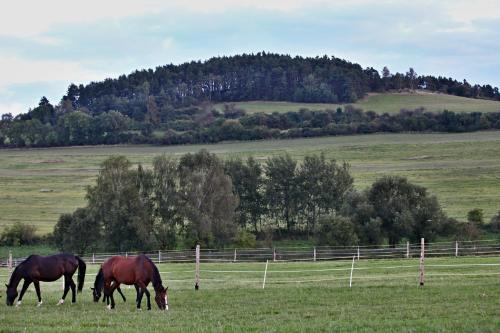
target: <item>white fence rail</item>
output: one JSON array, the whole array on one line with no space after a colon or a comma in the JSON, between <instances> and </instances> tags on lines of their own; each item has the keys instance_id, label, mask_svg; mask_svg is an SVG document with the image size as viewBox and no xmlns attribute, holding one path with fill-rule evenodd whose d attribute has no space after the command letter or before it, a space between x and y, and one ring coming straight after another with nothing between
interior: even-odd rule
<instances>
[{"instance_id":1,"label":"white fence rail","mask_svg":"<svg viewBox=\"0 0 500 333\"><path fill-rule=\"evenodd\" d=\"M199 262L264 262L268 260L273 262L286 261L313 261L336 260L350 260L354 256L357 260L364 259L418 258L421 253L421 243L406 243L395 246L359 246L337 247L326 246L308 247L287 247L240 249L236 248L226 249L205 249L201 248ZM425 257L489 256L500 256L500 244L498 240L483 240L481 241L460 241L429 243L425 243ZM191 248L186 250L167 250L106 253L94 253L81 257L88 264L100 264L115 255L132 256L139 254L145 254L157 263L196 263L196 250ZM17 256L14 251L12 255L12 266L16 266L20 262L26 258ZM9 267L9 258L0 258L0 267Z\"/></svg>"}]
</instances>

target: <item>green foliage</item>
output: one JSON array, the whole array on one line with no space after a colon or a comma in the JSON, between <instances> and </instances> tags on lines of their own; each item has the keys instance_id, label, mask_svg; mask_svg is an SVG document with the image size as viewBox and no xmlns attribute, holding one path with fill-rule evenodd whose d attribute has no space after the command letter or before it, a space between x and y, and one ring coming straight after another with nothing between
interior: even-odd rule
<instances>
[{"instance_id":1,"label":"green foliage","mask_svg":"<svg viewBox=\"0 0 500 333\"><path fill-rule=\"evenodd\" d=\"M198 243L207 247L215 246L219 247L229 243L236 233L236 225L234 221L235 210L238 205L238 197L233 192L231 178L225 174L222 164L216 156L203 150L198 153L184 155L179 162L180 177L180 191L182 195L182 207L184 215L188 221L186 228L186 239L187 245L192 246Z\"/></svg>"},{"instance_id":2,"label":"green foliage","mask_svg":"<svg viewBox=\"0 0 500 333\"><path fill-rule=\"evenodd\" d=\"M131 164L124 156L114 156L104 161L95 186L89 187L87 192L88 206L94 218L102 224L103 240L107 249L120 251L135 248L147 249L152 247L153 224L151 210L147 203L141 196L140 187L142 174L139 168L138 172L130 170Z\"/></svg>"},{"instance_id":3,"label":"green foliage","mask_svg":"<svg viewBox=\"0 0 500 333\"><path fill-rule=\"evenodd\" d=\"M404 177L390 176L384 176L375 182L368 191L368 201L373 207L376 217L380 218L382 222L382 230L387 237L390 244L395 244L399 242L401 238L406 237L415 242L422 237L429 240L433 239L442 231L442 223L446 219L435 197L428 195L427 190L420 186L412 184Z\"/></svg>"},{"instance_id":4,"label":"green foliage","mask_svg":"<svg viewBox=\"0 0 500 333\"><path fill-rule=\"evenodd\" d=\"M0 236L0 245L5 246L16 246L31 245L35 244L39 241L39 237L35 236L36 227L32 225L28 225L18 222L13 225L5 229Z\"/></svg>"},{"instance_id":5,"label":"green foliage","mask_svg":"<svg viewBox=\"0 0 500 333\"><path fill-rule=\"evenodd\" d=\"M233 244L237 247L242 248L252 248L256 247L257 242L256 241L256 235L244 229L240 229L236 234L233 240Z\"/></svg>"},{"instance_id":6,"label":"green foliage","mask_svg":"<svg viewBox=\"0 0 500 333\"><path fill-rule=\"evenodd\" d=\"M469 223L473 223L477 225L478 226L483 226L484 224L484 213L482 209L477 209L477 208L472 210L467 213L467 220Z\"/></svg>"},{"instance_id":7,"label":"green foliage","mask_svg":"<svg viewBox=\"0 0 500 333\"><path fill-rule=\"evenodd\" d=\"M317 241L319 245L344 246L355 245L359 243L359 239L356 232L356 225L347 217L331 214L333 215L326 215L319 218L319 227L316 236Z\"/></svg>"},{"instance_id":8,"label":"green foliage","mask_svg":"<svg viewBox=\"0 0 500 333\"><path fill-rule=\"evenodd\" d=\"M239 197L239 204L236 210L238 224L244 228L251 226L257 233L262 220L262 216L266 213L266 204L264 196L264 184L263 171L261 166L254 158L249 157L245 163L242 159L230 159L224 165L226 173L231 177L234 191Z\"/></svg>"},{"instance_id":9,"label":"green foliage","mask_svg":"<svg viewBox=\"0 0 500 333\"><path fill-rule=\"evenodd\" d=\"M89 251L98 248L98 244L102 239L100 232L101 224L92 215L88 208L79 208L72 214L62 214L54 228L53 236L54 244L62 251L75 253L81 255L83 255Z\"/></svg>"},{"instance_id":10,"label":"green foliage","mask_svg":"<svg viewBox=\"0 0 500 333\"><path fill-rule=\"evenodd\" d=\"M489 226L490 230L495 233L499 233L500 231L500 211L492 217Z\"/></svg>"}]
</instances>

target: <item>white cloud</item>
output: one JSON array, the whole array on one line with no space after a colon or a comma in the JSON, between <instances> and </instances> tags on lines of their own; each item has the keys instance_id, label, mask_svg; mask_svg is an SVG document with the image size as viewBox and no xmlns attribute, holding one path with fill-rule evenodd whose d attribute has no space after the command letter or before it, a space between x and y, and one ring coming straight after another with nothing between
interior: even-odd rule
<instances>
[{"instance_id":1,"label":"white cloud","mask_svg":"<svg viewBox=\"0 0 500 333\"><path fill-rule=\"evenodd\" d=\"M0 57L0 84L0 90L4 90L7 87L13 85L46 82L62 81L67 82L82 82L94 80L99 80L105 78L107 74L87 69L78 62L74 61L35 60L31 60L15 57Z\"/></svg>"},{"instance_id":2,"label":"white cloud","mask_svg":"<svg viewBox=\"0 0 500 333\"><path fill-rule=\"evenodd\" d=\"M4 104L0 103L0 115L8 113L10 113L14 116L15 116L22 113L26 113L28 109L28 107L27 106L20 103L6 103Z\"/></svg>"}]
</instances>

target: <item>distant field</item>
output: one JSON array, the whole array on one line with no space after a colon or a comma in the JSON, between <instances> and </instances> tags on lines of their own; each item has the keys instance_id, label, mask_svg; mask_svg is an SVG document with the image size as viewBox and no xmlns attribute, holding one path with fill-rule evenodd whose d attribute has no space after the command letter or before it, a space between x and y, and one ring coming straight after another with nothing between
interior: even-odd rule
<instances>
[{"instance_id":1,"label":"distant field","mask_svg":"<svg viewBox=\"0 0 500 333\"><path fill-rule=\"evenodd\" d=\"M400 93L372 94L352 105L367 111L371 110L380 113L398 113L402 108L409 109L414 109L423 107L430 111L442 111L446 109L450 111L459 112L500 112L500 102L496 101L466 98L457 96L442 94L416 92L418 93ZM249 102L233 103L250 113L265 112L263 113L298 111L303 108L314 110L334 109L344 105L338 104L308 103L272 102L253 101ZM224 104L218 104L217 107L222 110Z\"/></svg>"},{"instance_id":2,"label":"distant field","mask_svg":"<svg viewBox=\"0 0 500 333\"><path fill-rule=\"evenodd\" d=\"M145 297L142 302L144 311L137 311L134 305L135 289L121 286L128 300L125 304L115 292L116 309L109 312L103 303L93 303L90 289L97 270L97 265L89 265L83 293L78 295L76 304L55 305L61 296L61 281L41 284L43 306L36 307L36 297L32 286L27 292L20 307L7 307L2 298L0 316L0 331L11 332L184 332L419 332L500 332L500 292L499 273L500 257L470 258L438 258L426 259L426 285L418 288L418 259L382 260L360 260L355 263L352 288L349 288L350 261L294 263L269 263L266 288L262 289L264 263L243 263L201 264L201 289L195 292L193 286L194 264L163 264L158 266L165 286L169 286L169 312L160 312L152 298L152 311L145 311ZM7 270L0 268L0 284L6 281ZM149 287L153 297L155 292Z\"/></svg>"},{"instance_id":3,"label":"distant field","mask_svg":"<svg viewBox=\"0 0 500 333\"><path fill-rule=\"evenodd\" d=\"M195 152L204 148L225 158L236 156L244 157L253 156L262 162L270 156L289 152L296 160L301 160L306 154L324 152L330 158L350 162L357 189L364 189L380 176L387 174L407 176L412 182L428 187L431 192L437 195L443 207L450 216L463 220L469 210L475 208L484 209L487 221L500 209L500 131L459 134L382 134L287 140L278 140L226 143L210 145L162 146L111 146L0 150L0 229L18 221L36 225L41 233L50 232L61 213L67 213L86 204L84 199L86 186L93 184L101 162L112 154L125 155L134 163L150 165L153 157L163 153L176 157L188 152Z\"/></svg>"}]
</instances>

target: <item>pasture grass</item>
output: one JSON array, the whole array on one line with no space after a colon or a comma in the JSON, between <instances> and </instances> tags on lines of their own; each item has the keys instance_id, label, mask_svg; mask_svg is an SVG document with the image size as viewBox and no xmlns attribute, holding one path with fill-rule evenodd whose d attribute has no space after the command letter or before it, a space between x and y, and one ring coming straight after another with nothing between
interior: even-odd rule
<instances>
[{"instance_id":1,"label":"pasture grass","mask_svg":"<svg viewBox=\"0 0 500 333\"><path fill-rule=\"evenodd\" d=\"M475 99L443 94L416 91L412 93L407 92L399 93L387 93L381 94L373 93L358 101L352 105L365 111L374 111L378 113L383 113L396 114L402 109L406 109L411 110L422 107L429 111L436 112L440 112L446 110L457 112L500 112L500 102L481 99ZM301 103L285 102L263 101L251 101L247 102L241 102L231 103L251 114L260 112L267 113L271 113L275 112L282 113L293 111L296 112L302 109L308 109L313 111L329 109L335 109L346 106L342 104L326 103ZM222 111L225 103L220 103L215 106L218 110Z\"/></svg>"},{"instance_id":2,"label":"pasture grass","mask_svg":"<svg viewBox=\"0 0 500 333\"><path fill-rule=\"evenodd\" d=\"M469 210L476 208L484 209L486 222L500 209L500 132L496 131L453 134L383 134L259 141L222 143L209 145L159 146L108 146L35 149L0 149L0 229L17 222L36 225L40 234L50 233L60 214L71 212L85 204L86 186L93 185L101 163L111 155L125 155L135 164L141 163L149 168L154 157L163 154L176 158L184 154L206 149L224 158L252 156L263 163L270 156L288 153L299 162L305 155L323 152L329 158L349 162L357 189L365 189L375 180L385 174L405 176L412 182L427 187L431 193L436 195L447 213L451 216L463 220Z\"/></svg>"},{"instance_id":3,"label":"pasture grass","mask_svg":"<svg viewBox=\"0 0 500 333\"><path fill-rule=\"evenodd\" d=\"M169 286L170 311L162 314L153 303L153 311L136 311L134 301L135 290L122 286L128 299L125 304L116 294L117 307L112 311L106 310L103 303L92 303L90 289L97 266L89 266L84 293L79 295L76 304L55 305L61 295L61 281L41 284L44 303L40 308L35 307L36 297L31 287L19 308L7 307L2 300L0 315L0 331L11 332L88 332L138 332L162 331L171 332L449 332L498 332L500 328L500 266L471 266L479 264L500 264L500 257L481 258L469 257L465 258L426 258L426 285L418 288L418 259L364 260L355 263L353 288L348 288L351 261L284 263L269 263L266 288L262 289L264 263L225 263L201 265L201 287L199 291L193 291L193 264L163 264L159 266L164 283ZM5 269L0 271L0 280L4 279Z\"/></svg>"}]
</instances>

